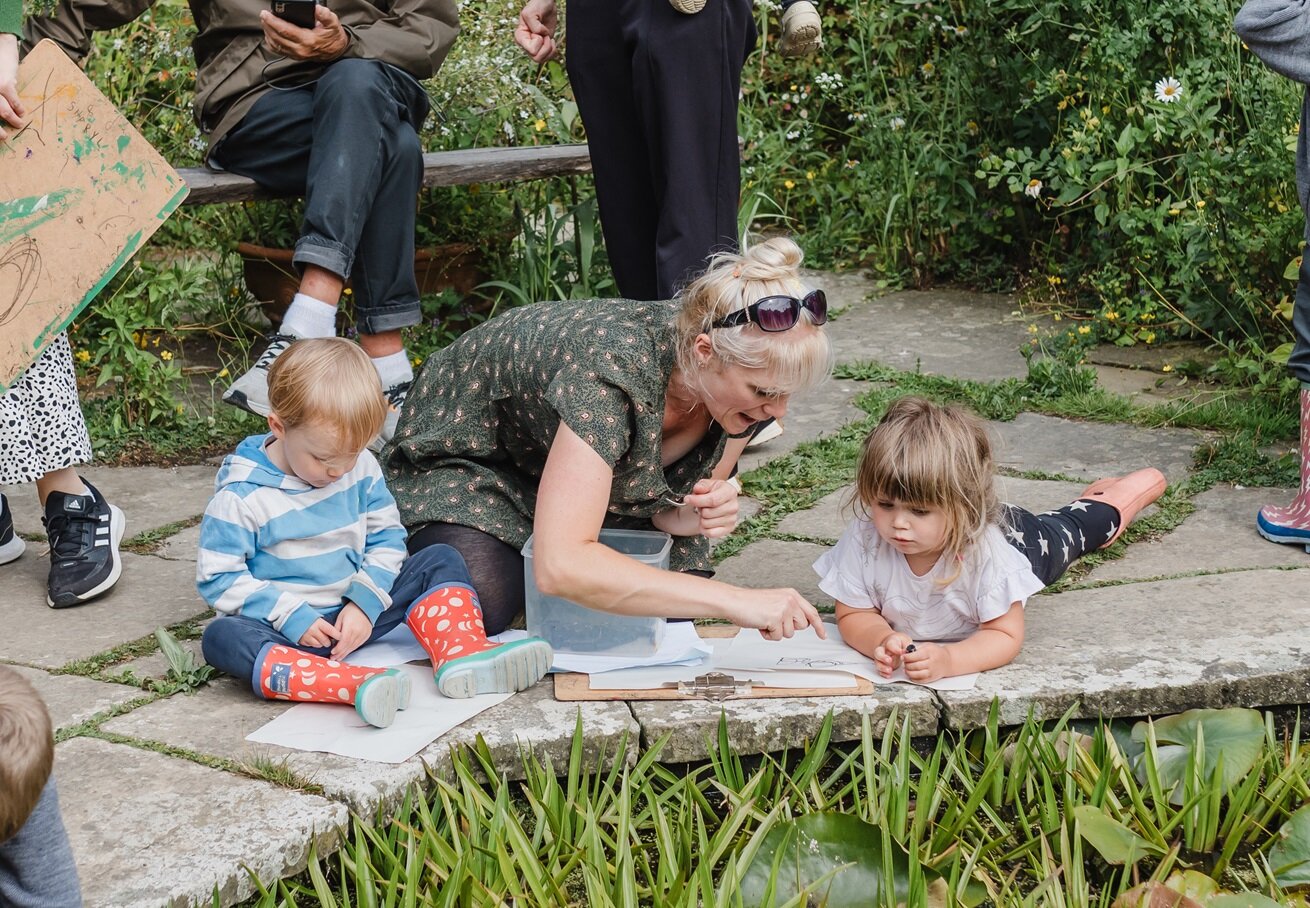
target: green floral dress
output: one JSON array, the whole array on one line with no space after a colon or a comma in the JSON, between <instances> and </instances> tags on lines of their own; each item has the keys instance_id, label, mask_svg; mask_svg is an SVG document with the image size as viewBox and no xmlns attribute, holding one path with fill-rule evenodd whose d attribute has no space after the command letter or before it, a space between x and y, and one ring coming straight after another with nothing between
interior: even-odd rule
<instances>
[{"instance_id":1,"label":"green floral dress","mask_svg":"<svg viewBox=\"0 0 1310 908\"><path fill-rule=\"evenodd\" d=\"M531 533L538 485L554 435L562 420L614 470L605 527L651 529L651 515L670 506L663 497L686 495L720 460L727 435L716 424L690 453L664 469L661 456L665 392L675 364L674 323L679 304L607 299L541 303L512 310L473 329L427 360L409 392L393 443L384 451L384 470L406 526L412 530L433 521L472 527L520 549ZM675 537L670 559L672 570L711 570L706 538Z\"/></svg>"}]
</instances>

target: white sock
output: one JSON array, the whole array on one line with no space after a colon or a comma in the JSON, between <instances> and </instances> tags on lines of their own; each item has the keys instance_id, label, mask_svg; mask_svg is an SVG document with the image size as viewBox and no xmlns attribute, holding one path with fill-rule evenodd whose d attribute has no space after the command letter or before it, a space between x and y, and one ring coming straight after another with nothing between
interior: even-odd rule
<instances>
[{"instance_id":1,"label":"white sock","mask_svg":"<svg viewBox=\"0 0 1310 908\"><path fill-rule=\"evenodd\" d=\"M284 315L280 331L302 338L319 338L336 336L336 307L303 293L297 293Z\"/></svg>"},{"instance_id":2,"label":"white sock","mask_svg":"<svg viewBox=\"0 0 1310 908\"><path fill-rule=\"evenodd\" d=\"M412 381L414 374L407 352L403 349L395 353L381 357L371 358L373 364L378 373L382 387L386 389Z\"/></svg>"}]
</instances>

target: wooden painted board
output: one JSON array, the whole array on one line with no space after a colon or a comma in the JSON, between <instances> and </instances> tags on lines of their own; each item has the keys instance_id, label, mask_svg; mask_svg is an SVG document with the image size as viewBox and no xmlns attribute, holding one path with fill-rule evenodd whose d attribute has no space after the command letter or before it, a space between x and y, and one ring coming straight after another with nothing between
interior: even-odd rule
<instances>
[{"instance_id":1,"label":"wooden painted board","mask_svg":"<svg viewBox=\"0 0 1310 908\"><path fill-rule=\"evenodd\" d=\"M0 146L0 392L5 389L80 312L182 202L188 191L184 181L54 42L40 42L19 66L18 90L29 121Z\"/></svg>"},{"instance_id":2,"label":"wooden painted board","mask_svg":"<svg viewBox=\"0 0 1310 908\"><path fill-rule=\"evenodd\" d=\"M589 687L589 676L581 673L559 673L554 675L555 699L562 702L585 701L614 701L694 700L699 698L681 694L675 689L623 689L597 690ZM748 696L731 696L730 700L781 698L799 698L845 696L868 696L875 692L875 685L867 679L856 677L857 686L846 688L777 688L753 686ZM733 625L697 626L697 633L704 638L729 638L735 636L739 629Z\"/></svg>"}]
</instances>

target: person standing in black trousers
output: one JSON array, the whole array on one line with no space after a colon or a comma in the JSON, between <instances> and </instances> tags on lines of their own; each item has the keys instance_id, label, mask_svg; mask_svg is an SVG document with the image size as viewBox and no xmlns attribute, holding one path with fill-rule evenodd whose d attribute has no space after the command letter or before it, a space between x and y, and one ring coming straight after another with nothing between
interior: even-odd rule
<instances>
[{"instance_id":1,"label":"person standing in black trousers","mask_svg":"<svg viewBox=\"0 0 1310 908\"><path fill-rule=\"evenodd\" d=\"M682 13L667 0L569 0L567 68L588 138L603 232L617 286L622 296L636 300L669 300L689 278L702 271L711 252L735 249L740 186L737 114L742 68L757 39L751 0L714 0L692 15ZM516 26L515 39L534 61L543 62L555 54L556 0L528 0Z\"/></svg>"}]
</instances>

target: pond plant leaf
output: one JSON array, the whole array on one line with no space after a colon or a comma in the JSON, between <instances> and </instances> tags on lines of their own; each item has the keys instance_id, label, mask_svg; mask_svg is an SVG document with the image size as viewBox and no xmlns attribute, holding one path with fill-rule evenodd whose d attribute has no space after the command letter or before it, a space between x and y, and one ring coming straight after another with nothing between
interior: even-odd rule
<instances>
[{"instance_id":1,"label":"pond plant leaf","mask_svg":"<svg viewBox=\"0 0 1310 908\"><path fill-rule=\"evenodd\" d=\"M1092 805L1084 804L1074 808L1073 812L1080 834L1108 863L1121 865L1132 864L1148 853L1159 853L1159 849L1145 839Z\"/></svg>"},{"instance_id":2,"label":"pond plant leaf","mask_svg":"<svg viewBox=\"0 0 1310 908\"><path fill-rule=\"evenodd\" d=\"M1286 888L1310 885L1310 804L1297 809L1280 828L1276 840L1267 852L1267 861L1274 874L1275 881L1281 886Z\"/></svg>"},{"instance_id":3,"label":"pond plant leaf","mask_svg":"<svg viewBox=\"0 0 1310 908\"><path fill-rule=\"evenodd\" d=\"M1112 908L1205 908L1204 904L1191 898L1163 883L1156 881L1147 881L1119 895L1112 904Z\"/></svg>"},{"instance_id":4,"label":"pond plant leaf","mask_svg":"<svg viewBox=\"0 0 1310 908\"><path fill-rule=\"evenodd\" d=\"M833 812L815 812L780 822L770 829L741 879L741 903L749 908L767 904L782 906L807 889L812 903L834 908L875 905L885 890L884 875L889 869L892 875L891 887L898 905L905 904L909 891L909 856L893 844L890 854L885 854L881 830L853 815ZM929 898L942 898L945 883L940 875L925 867L922 871ZM970 887L964 898L964 904L973 904L983 896L981 887Z\"/></svg>"},{"instance_id":5,"label":"pond plant leaf","mask_svg":"<svg viewBox=\"0 0 1310 908\"><path fill-rule=\"evenodd\" d=\"M1240 893L1224 893L1216 896L1207 902L1207 908L1286 908L1281 903L1259 893L1251 892L1242 892Z\"/></svg>"},{"instance_id":6,"label":"pond plant leaf","mask_svg":"<svg viewBox=\"0 0 1310 908\"><path fill-rule=\"evenodd\" d=\"M1264 723L1258 711L1242 708L1195 709L1154 721L1153 726L1158 744L1156 758L1160 783L1173 805L1180 806L1185 803L1184 782L1188 772L1189 762L1199 738L1202 742L1202 778L1210 778L1222 762L1221 792L1226 793L1251 770L1261 750L1264 739ZM1133 726L1132 737L1137 742L1146 742L1149 723L1139 722ZM1136 767L1139 780L1146 781L1145 761L1149 755L1143 754L1137 761Z\"/></svg>"}]
</instances>

